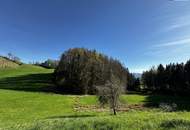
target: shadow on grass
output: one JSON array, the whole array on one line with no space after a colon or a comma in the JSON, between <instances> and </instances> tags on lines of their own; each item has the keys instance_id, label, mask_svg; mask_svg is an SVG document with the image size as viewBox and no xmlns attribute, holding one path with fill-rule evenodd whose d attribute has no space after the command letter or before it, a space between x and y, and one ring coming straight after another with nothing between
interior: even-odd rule
<instances>
[{"instance_id":1,"label":"shadow on grass","mask_svg":"<svg viewBox=\"0 0 190 130\"><path fill-rule=\"evenodd\" d=\"M162 123L161 123L160 127L161 127L168 130L169 129L179 129L184 128L188 130L190 129L190 121L182 120L181 120L173 119L175 120L165 121Z\"/></svg>"},{"instance_id":2,"label":"shadow on grass","mask_svg":"<svg viewBox=\"0 0 190 130\"><path fill-rule=\"evenodd\" d=\"M43 73L39 74L35 74L25 75L14 77L9 77L0 79L0 89L15 90L19 91L38 92L47 92L61 94L70 94L68 93L64 93L64 91L60 88L55 86L52 81L53 81L53 74L51 73ZM160 103L167 103L171 104L174 103L178 106L177 107L176 111L184 111L182 110L190 111L190 97L175 96L159 95L146 95L145 94L146 98L144 102L145 106L151 108L159 108Z\"/></svg>"},{"instance_id":3,"label":"shadow on grass","mask_svg":"<svg viewBox=\"0 0 190 130\"><path fill-rule=\"evenodd\" d=\"M146 107L157 108L159 108L159 106L161 103L176 104L176 108L175 111L190 111L190 97L175 96L161 95L149 95L145 98L147 99L144 101Z\"/></svg>"},{"instance_id":4,"label":"shadow on grass","mask_svg":"<svg viewBox=\"0 0 190 130\"><path fill-rule=\"evenodd\" d=\"M175 104L177 106L174 111L190 111L190 97L189 97L185 95L180 96L169 94L171 95L163 94L158 94L150 92L142 92L130 91L126 93L128 94L126 95L133 95L133 94L145 96L145 100L143 102L144 106L148 108L159 108L160 106L160 104L168 104L170 105Z\"/></svg>"},{"instance_id":5,"label":"shadow on grass","mask_svg":"<svg viewBox=\"0 0 190 130\"><path fill-rule=\"evenodd\" d=\"M135 94L139 95L143 95L143 96L152 94L152 92L142 91L127 91L126 94L129 95L134 95Z\"/></svg>"},{"instance_id":6,"label":"shadow on grass","mask_svg":"<svg viewBox=\"0 0 190 130\"><path fill-rule=\"evenodd\" d=\"M55 116L45 118L47 119L51 119L64 118L84 118L91 117L95 117L95 115L67 115L63 116Z\"/></svg>"},{"instance_id":7,"label":"shadow on grass","mask_svg":"<svg viewBox=\"0 0 190 130\"><path fill-rule=\"evenodd\" d=\"M24 75L16 77L9 77L1 79L0 80L0 89L16 90L21 91L38 92L51 92L56 93L58 92L52 81L53 77L54 76L50 73L46 73L48 74L41 73L43 74L36 74Z\"/></svg>"}]
</instances>

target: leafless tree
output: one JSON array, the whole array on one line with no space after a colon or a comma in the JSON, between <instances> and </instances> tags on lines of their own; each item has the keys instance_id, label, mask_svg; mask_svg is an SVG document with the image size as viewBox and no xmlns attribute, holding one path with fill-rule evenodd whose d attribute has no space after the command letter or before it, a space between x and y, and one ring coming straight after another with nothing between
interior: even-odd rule
<instances>
[{"instance_id":1,"label":"leafless tree","mask_svg":"<svg viewBox=\"0 0 190 130\"><path fill-rule=\"evenodd\" d=\"M8 55L8 58L12 60L13 56L13 54L11 53L6 54Z\"/></svg>"},{"instance_id":2,"label":"leafless tree","mask_svg":"<svg viewBox=\"0 0 190 130\"><path fill-rule=\"evenodd\" d=\"M117 114L117 110L119 105L119 98L121 94L123 89L122 88L122 82L112 74L111 74L109 82L108 80L105 85L101 86L97 86L98 94L98 98L101 105L105 105L107 103L109 104L110 108L113 112L114 116L115 115Z\"/></svg>"}]
</instances>

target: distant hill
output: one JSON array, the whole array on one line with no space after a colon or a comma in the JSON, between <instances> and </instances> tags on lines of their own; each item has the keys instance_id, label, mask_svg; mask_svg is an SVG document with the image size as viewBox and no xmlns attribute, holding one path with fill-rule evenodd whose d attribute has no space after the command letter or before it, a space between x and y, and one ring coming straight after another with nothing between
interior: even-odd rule
<instances>
[{"instance_id":1,"label":"distant hill","mask_svg":"<svg viewBox=\"0 0 190 130\"><path fill-rule=\"evenodd\" d=\"M141 78L142 76L142 74L140 73L134 73L132 74L136 77L134 78Z\"/></svg>"},{"instance_id":2,"label":"distant hill","mask_svg":"<svg viewBox=\"0 0 190 130\"><path fill-rule=\"evenodd\" d=\"M5 68L15 68L19 66L19 64L12 61L5 57L1 56L0 57L0 69Z\"/></svg>"}]
</instances>

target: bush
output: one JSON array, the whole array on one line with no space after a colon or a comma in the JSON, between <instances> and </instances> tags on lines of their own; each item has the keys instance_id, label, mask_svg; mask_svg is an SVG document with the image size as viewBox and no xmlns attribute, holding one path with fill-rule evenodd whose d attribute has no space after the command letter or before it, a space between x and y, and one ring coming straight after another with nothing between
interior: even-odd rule
<instances>
[{"instance_id":1,"label":"bush","mask_svg":"<svg viewBox=\"0 0 190 130\"><path fill-rule=\"evenodd\" d=\"M177 108L177 104L173 103L172 104L168 103L160 103L159 108L164 111L167 112L171 112L176 111Z\"/></svg>"}]
</instances>

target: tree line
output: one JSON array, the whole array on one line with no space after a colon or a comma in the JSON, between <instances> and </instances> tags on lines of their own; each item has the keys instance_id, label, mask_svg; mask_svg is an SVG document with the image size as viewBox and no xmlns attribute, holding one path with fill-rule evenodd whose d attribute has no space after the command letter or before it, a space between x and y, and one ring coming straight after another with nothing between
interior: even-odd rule
<instances>
[{"instance_id":1,"label":"tree line","mask_svg":"<svg viewBox=\"0 0 190 130\"><path fill-rule=\"evenodd\" d=\"M31 63L31 64L44 67L45 68L51 69L55 69L58 65L59 64L59 60L48 59L43 62L37 62Z\"/></svg>"},{"instance_id":2,"label":"tree line","mask_svg":"<svg viewBox=\"0 0 190 130\"><path fill-rule=\"evenodd\" d=\"M190 94L190 60L185 63L177 64L179 63L175 64L173 63L169 64L164 67L162 64L158 65L158 67L152 67L150 70L143 72L142 77L142 81L145 89L150 91L157 92L165 93L170 94Z\"/></svg>"},{"instance_id":3,"label":"tree line","mask_svg":"<svg viewBox=\"0 0 190 130\"><path fill-rule=\"evenodd\" d=\"M8 53L7 56L0 56L6 59L16 63L20 65L22 64L21 59L17 56L11 53Z\"/></svg>"}]
</instances>

